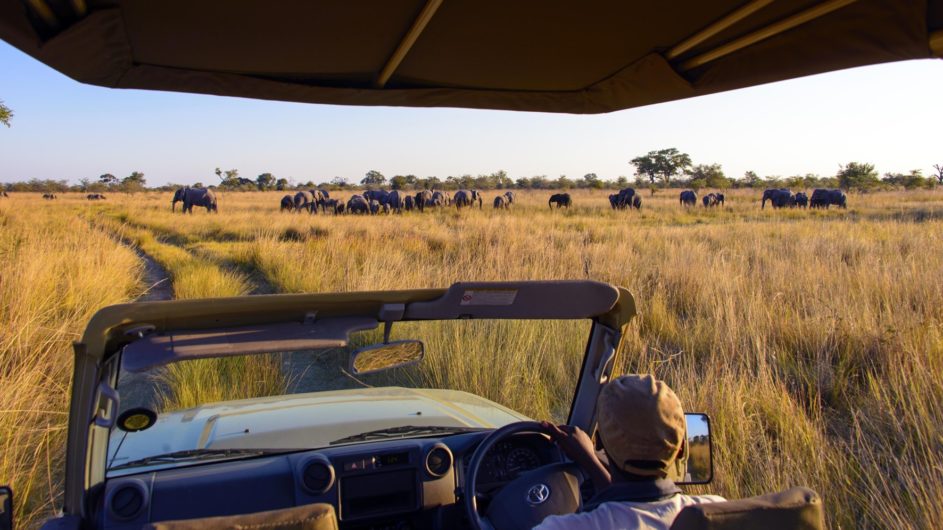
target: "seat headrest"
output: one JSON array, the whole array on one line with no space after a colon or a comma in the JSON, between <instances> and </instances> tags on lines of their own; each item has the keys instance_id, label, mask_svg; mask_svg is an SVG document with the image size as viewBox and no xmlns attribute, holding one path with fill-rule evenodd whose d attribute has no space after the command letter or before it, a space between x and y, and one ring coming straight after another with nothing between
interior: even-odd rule
<instances>
[{"instance_id":1,"label":"seat headrest","mask_svg":"<svg viewBox=\"0 0 943 530\"><path fill-rule=\"evenodd\" d=\"M286 509L252 513L251 514L156 522L145 526L144 530L243 530L263 528L267 530L338 530L338 523L333 506L325 503L318 503Z\"/></svg>"},{"instance_id":2,"label":"seat headrest","mask_svg":"<svg viewBox=\"0 0 943 530\"><path fill-rule=\"evenodd\" d=\"M686 507L678 514L670 530L739 530L751 528L761 528L765 530L821 530L825 528L822 502L817 493L808 488L796 487L781 492L732 501L700 504Z\"/></svg>"}]
</instances>

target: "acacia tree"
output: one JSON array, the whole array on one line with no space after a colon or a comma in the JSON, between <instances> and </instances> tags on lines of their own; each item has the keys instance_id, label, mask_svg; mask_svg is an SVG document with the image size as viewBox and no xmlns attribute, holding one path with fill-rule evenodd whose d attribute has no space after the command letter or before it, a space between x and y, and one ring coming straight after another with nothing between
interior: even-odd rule
<instances>
[{"instance_id":1,"label":"acacia tree","mask_svg":"<svg viewBox=\"0 0 943 530\"><path fill-rule=\"evenodd\" d=\"M0 99L0 123L4 124L9 128L11 125L10 121L13 116L13 111L8 107Z\"/></svg>"},{"instance_id":2,"label":"acacia tree","mask_svg":"<svg viewBox=\"0 0 943 530\"><path fill-rule=\"evenodd\" d=\"M841 167L836 177L841 188L846 189L868 190L880 184L877 172L873 164L855 162L851 162Z\"/></svg>"},{"instance_id":3,"label":"acacia tree","mask_svg":"<svg viewBox=\"0 0 943 530\"><path fill-rule=\"evenodd\" d=\"M943 165L939 164L934 164L934 169L937 173L935 176L938 181L939 185L943 185Z\"/></svg>"},{"instance_id":4,"label":"acacia tree","mask_svg":"<svg viewBox=\"0 0 943 530\"><path fill-rule=\"evenodd\" d=\"M660 179L666 187L670 184L671 178L686 172L692 167L692 161L688 154L680 152L675 148L655 150L631 160L630 163L636 167L637 174L647 176L653 185Z\"/></svg>"},{"instance_id":5,"label":"acacia tree","mask_svg":"<svg viewBox=\"0 0 943 530\"><path fill-rule=\"evenodd\" d=\"M380 172L375 170L371 170L366 173L365 178L361 180L361 184L367 186L382 186L386 181L386 177Z\"/></svg>"}]
</instances>

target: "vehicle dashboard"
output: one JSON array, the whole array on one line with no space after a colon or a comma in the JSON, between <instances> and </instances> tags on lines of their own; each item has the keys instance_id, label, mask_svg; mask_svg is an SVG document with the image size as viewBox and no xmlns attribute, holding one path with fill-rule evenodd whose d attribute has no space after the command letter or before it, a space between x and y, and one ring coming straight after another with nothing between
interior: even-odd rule
<instances>
[{"instance_id":1,"label":"vehicle dashboard","mask_svg":"<svg viewBox=\"0 0 943 530\"><path fill-rule=\"evenodd\" d=\"M322 502L334 505L341 528L453 528L465 526L465 513L457 493L463 484L467 467L475 449L489 432L484 431L447 436L387 440L236 460L203 462L185 467L155 470L109 479L94 503L98 508L93 515L102 529L136 529L149 522L252 513ZM541 434L527 433L510 437L492 448L482 463L478 478L479 505L486 504L490 495L525 471L562 460L562 455L553 443Z\"/></svg>"}]
</instances>

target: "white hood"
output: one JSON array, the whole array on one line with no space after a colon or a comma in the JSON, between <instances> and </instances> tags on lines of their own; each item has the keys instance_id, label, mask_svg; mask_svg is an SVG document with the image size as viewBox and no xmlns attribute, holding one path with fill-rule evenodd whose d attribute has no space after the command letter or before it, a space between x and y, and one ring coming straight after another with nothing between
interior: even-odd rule
<instances>
[{"instance_id":1,"label":"white hood","mask_svg":"<svg viewBox=\"0 0 943 530\"><path fill-rule=\"evenodd\" d=\"M430 426L494 428L529 418L486 399L462 391L384 387L300 394L217 403L160 415L152 427L144 431L128 433L115 429L110 437L108 463L109 467L151 456L184 450L210 448L309 449L327 446L335 440L373 430L404 426Z\"/></svg>"}]
</instances>

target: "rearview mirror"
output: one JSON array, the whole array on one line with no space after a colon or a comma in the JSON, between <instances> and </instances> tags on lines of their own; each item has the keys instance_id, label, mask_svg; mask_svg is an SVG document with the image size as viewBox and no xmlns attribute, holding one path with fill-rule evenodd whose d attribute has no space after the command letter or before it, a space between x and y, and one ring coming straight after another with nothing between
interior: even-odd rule
<instances>
[{"instance_id":1,"label":"rearview mirror","mask_svg":"<svg viewBox=\"0 0 943 530\"><path fill-rule=\"evenodd\" d=\"M405 366L419 362L424 356L424 344L417 340L403 340L367 346L359 349L352 353L350 359L350 373L357 375L363 375L382 371L397 367Z\"/></svg>"},{"instance_id":2,"label":"rearview mirror","mask_svg":"<svg viewBox=\"0 0 943 530\"><path fill-rule=\"evenodd\" d=\"M685 477L679 484L706 484L711 482L713 473L712 460L712 446L710 432L710 419L706 414L694 413L685 413L687 429L688 455Z\"/></svg>"},{"instance_id":3,"label":"rearview mirror","mask_svg":"<svg viewBox=\"0 0 943 530\"><path fill-rule=\"evenodd\" d=\"M12 489L8 486L2 486L0 489L0 530L13 530L13 496Z\"/></svg>"}]
</instances>

